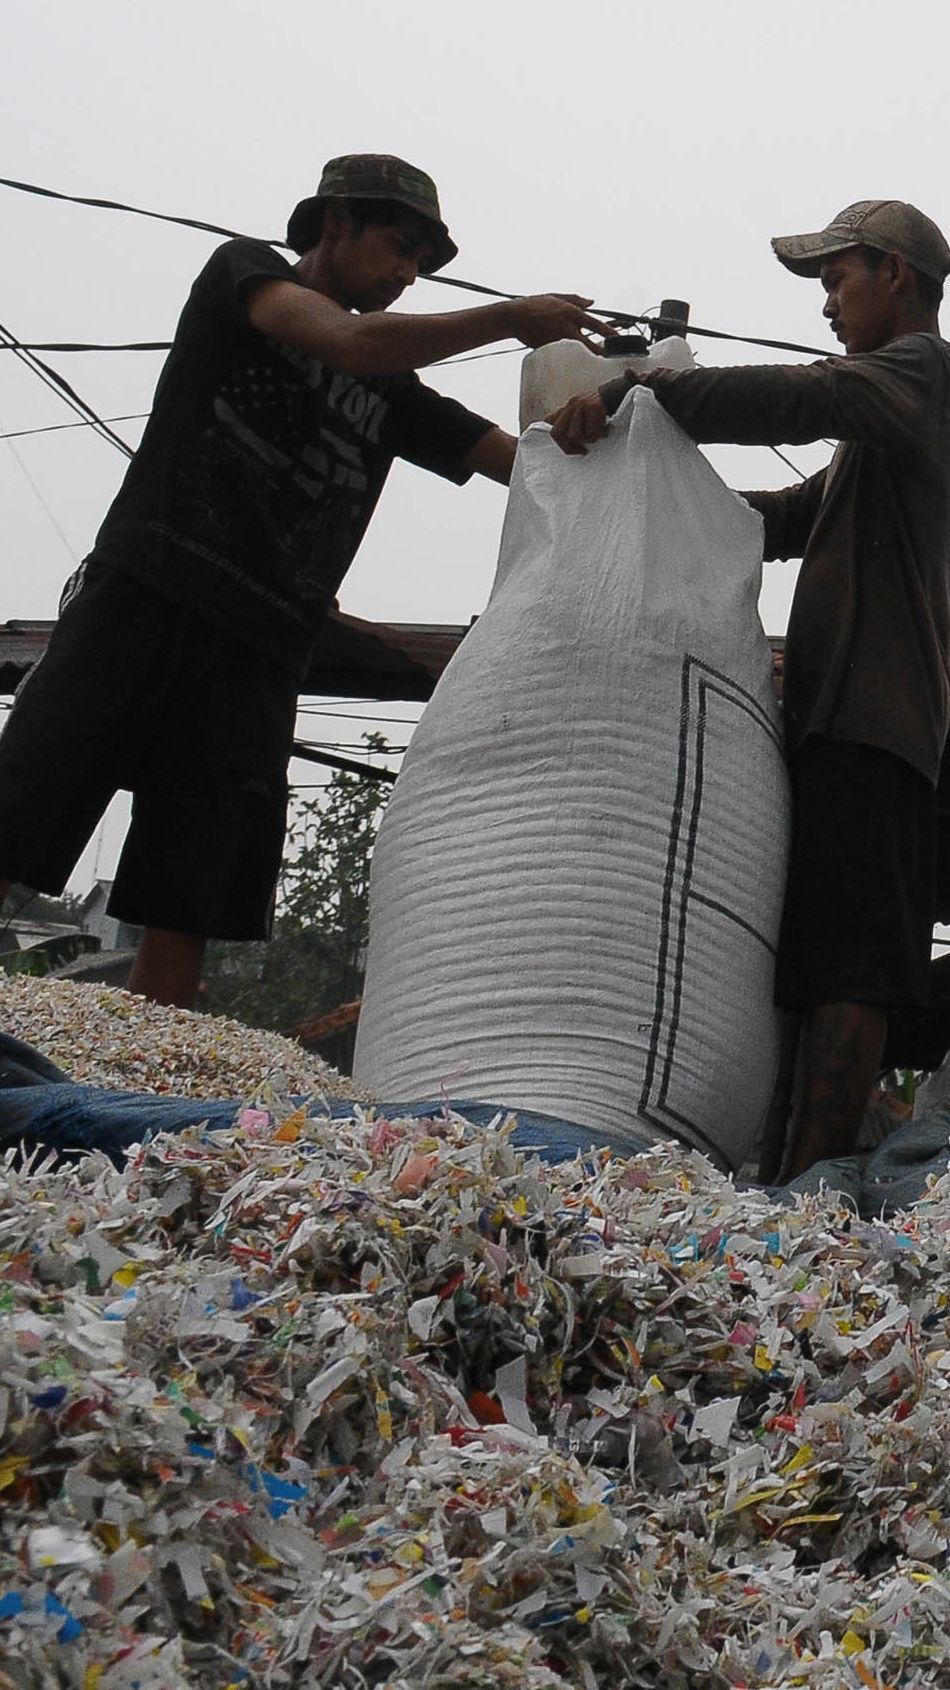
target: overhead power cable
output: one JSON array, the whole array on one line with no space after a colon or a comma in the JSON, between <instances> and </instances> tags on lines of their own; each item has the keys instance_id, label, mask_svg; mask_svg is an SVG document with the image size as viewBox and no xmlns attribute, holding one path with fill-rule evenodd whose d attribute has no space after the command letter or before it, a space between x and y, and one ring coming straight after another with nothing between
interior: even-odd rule
<instances>
[{"instance_id":1,"label":"overhead power cable","mask_svg":"<svg viewBox=\"0 0 950 1690\"><path fill-rule=\"evenodd\" d=\"M31 194L96 208L121 211L232 238L243 238L242 232L202 220L159 212L109 199L72 195L37 185L0 177L0 185ZM823 357L828 356L828 350L785 341L709 329L690 324L687 331L691 335ZM600 306L592 306L593 311L619 325L683 330L681 321L653 316L637 315ZM468 281L459 277L438 274L421 279L494 298L514 300L523 296ZM164 343L141 343L141 349L164 350ZM286 242L268 238L267 244L286 248ZM100 350L94 347L76 344L74 350ZM116 348L122 350L140 349L129 347Z\"/></svg>"},{"instance_id":2,"label":"overhead power cable","mask_svg":"<svg viewBox=\"0 0 950 1690\"><path fill-rule=\"evenodd\" d=\"M709 329L692 324L684 325L680 319L653 315L633 314L594 304L590 308L592 312L622 327L648 327L654 330L668 329L672 332L719 340L732 341L774 349L800 352L822 357L829 355L827 350L792 342L736 334L731 332ZM434 275L425 279L439 284L457 287L499 298L514 300L525 296L505 293L453 277Z\"/></svg>"},{"instance_id":3,"label":"overhead power cable","mask_svg":"<svg viewBox=\"0 0 950 1690\"><path fill-rule=\"evenodd\" d=\"M524 346L520 343L514 346L503 347L488 351L467 354L439 360L425 368L434 368L445 367L482 359L507 355L514 353L524 352Z\"/></svg>"},{"instance_id":4,"label":"overhead power cable","mask_svg":"<svg viewBox=\"0 0 950 1690\"><path fill-rule=\"evenodd\" d=\"M10 440L60 431L92 426L87 418L81 421L37 427L0 433L0 440ZM105 424L128 420L146 420L150 413L136 413L110 417L102 419ZM0 349L4 349L1 344Z\"/></svg>"},{"instance_id":5,"label":"overhead power cable","mask_svg":"<svg viewBox=\"0 0 950 1690\"><path fill-rule=\"evenodd\" d=\"M396 772L384 767L376 767L351 759L316 750L300 741L294 740L292 756L369 779L391 784L396 780Z\"/></svg>"},{"instance_id":6,"label":"overhead power cable","mask_svg":"<svg viewBox=\"0 0 950 1690\"><path fill-rule=\"evenodd\" d=\"M9 432L0 433L0 441L10 441L21 438L83 427L94 426L91 422L85 419L74 423L47 426ZM801 470L774 445L770 449L798 475L800 479L805 480L805 473ZM130 420L146 420L150 413L137 413L102 419L106 422L112 422ZM834 445L830 440L824 444Z\"/></svg>"},{"instance_id":7,"label":"overhead power cable","mask_svg":"<svg viewBox=\"0 0 950 1690\"><path fill-rule=\"evenodd\" d=\"M147 341L116 343L60 342L22 342L16 341L9 344L5 349L13 351L65 353L96 352L165 351L170 349L172 341Z\"/></svg>"},{"instance_id":8,"label":"overhead power cable","mask_svg":"<svg viewBox=\"0 0 950 1690\"><path fill-rule=\"evenodd\" d=\"M11 342L0 346L0 350L32 352L51 352L63 354L97 352L168 352L173 343L169 341L141 341L120 343L58 342ZM525 349L520 345L505 347L438 360L427 367L432 368L505 355Z\"/></svg>"},{"instance_id":9,"label":"overhead power cable","mask_svg":"<svg viewBox=\"0 0 950 1690\"><path fill-rule=\"evenodd\" d=\"M657 329L666 328L697 337L760 346L764 348L797 352L822 357L830 356L827 348L822 349L804 344L710 329L692 324L684 327L680 320L621 313L605 308L593 307L597 313L621 327L644 326ZM7 349L64 354L94 352L167 352L173 343L169 341L142 341L118 343L62 342L31 342L12 343ZM520 346L472 353L438 361L439 364L460 363L522 350ZM493 290L479 288L467 283L474 291L492 294ZM434 276L422 279L449 282L450 278ZM503 297L514 300L524 296L504 295Z\"/></svg>"},{"instance_id":10,"label":"overhead power cable","mask_svg":"<svg viewBox=\"0 0 950 1690\"><path fill-rule=\"evenodd\" d=\"M8 448L35 496L50 524L76 564L80 561L69 540L19 452L8 436L0 436L8 440Z\"/></svg>"},{"instance_id":11,"label":"overhead power cable","mask_svg":"<svg viewBox=\"0 0 950 1690\"><path fill-rule=\"evenodd\" d=\"M69 353L96 351L169 351L172 342L162 341L111 343L62 342L20 343L0 325L0 348L13 351L81 416L83 422L62 427L89 426L131 459L132 449L80 397L62 376L35 356L38 351ZM100 209L116 210L231 238L240 238L240 231L198 219L163 213L109 199L73 195L12 179L0 178L0 185L38 196ZM690 324L687 332L694 336L822 357L827 356L826 350L798 343L716 330ZM681 320L634 314L595 305L592 310L620 327L649 327L655 339L663 329L682 332ZM487 297L512 300L522 297L457 277L437 275L426 278L432 282ZM498 356L518 348L503 348L439 361L438 367ZM804 480L802 472L775 447L770 448ZM9 439L28 433L53 432L39 429L0 436ZM351 764L351 772L370 774L368 767ZM332 766L346 767L346 760L324 758ZM391 778L388 771L376 771L376 778ZM270 239L267 244L284 247L287 243ZM134 420L130 417L110 420Z\"/></svg>"},{"instance_id":12,"label":"overhead power cable","mask_svg":"<svg viewBox=\"0 0 950 1690\"><path fill-rule=\"evenodd\" d=\"M362 741L313 741L308 743L314 751L348 756L352 753L361 753L365 748ZM388 744L386 749L387 755L398 756L404 755L408 749L407 745Z\"/></svg>"},{"instance_id":13,"label":"overhead power cable","mask_svg":"<svg viewBox=\"0 0 950 1690\"><path fill-rule=\"evenodd\" d=\"M24 350L9 330L0 323L0 346L5 345L46 385L101 436L130 459L133 455L131 448L98 415L95 411L57 371L33 354Z\"/></svg>"},{"instance_id":14,"label":"overhead power cable","mask_svg":"<svg viewBox=\"0 0 950 1690\"><path fill-rule=\"evenodd\" d=\"M215 224L183 216L167 214L109 199L72 195L37 185L0 177L0 185L38 196L101 209L116 210L224 236L230 238L240 238L240 232ZM272 242L268 244L284 244L279 242Z\"/></svg>"},{"instance_id":15,"label":"overhead power cable","mask_svg":"<svg viewBox=\"0 0 950 1690\"><path fill-rule=\"evenodd\" d=\"M482 284L478 284L456 277L445 276L440 274L426 275L423 279L435 283L500 299L511 301L516 300L525 296L493 289Z\"/></svg>"},{"instance_id":16,"label":"overhead power cable","mask_svg":"<svg viewBox=\"0 0 950 1690\"><path fill-rule=\"evenodd\" d=\"M831 355L826 347L821 349L807 345L768 338L742 335L729 331L720 331L689 324L685 330L686 335L736 342L778 350L799 352L825 358ZM658 317L630 317L630 324L647 324L660 328L678 329L683 332L683 324L674 319L668 319ZM603 310L602 315L613 315L617 323L622 321L621 316Z\"/></svg>"},{"instance_id":17,"label":"overhead power cable","mask_svg":"<svg viewBox=\"0 0 950 1690\"><path fill-rule=\"evenodd\" d=\"M365 715L353 709L332 709L316 704L298 705L298 714L338 721L365 722L387 726L394 725L406 725L417 727L419 716L409 718L396 718L389 716L382 716L375 712Z\"/></svg>"},{"instance_id":18,"label":"overhead power cable","mask_svg":"<svg viewBox=\"0 0 950 1690\"><path fill-rule=\"evenodd\" d=\"M803 481L807 479L805 473L801 470L776 446L770 445L770 450L782 461Z\"/></svg>"}]
</instances>

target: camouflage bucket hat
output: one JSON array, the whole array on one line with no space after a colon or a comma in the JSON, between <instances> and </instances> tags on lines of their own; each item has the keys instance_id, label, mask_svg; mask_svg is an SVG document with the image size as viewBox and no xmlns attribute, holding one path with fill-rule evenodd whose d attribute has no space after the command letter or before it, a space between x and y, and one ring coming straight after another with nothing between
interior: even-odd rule
<instances>
[{"instance_id":1,"label":"camouflage bucket hat","mask_svg":"<svg viewBox=\"0 0 950 1690\"><path fill-rule=\"evenodd\" d=\"M316 193L297 207L291 220L292 224L302 209L319 201L333 198L393 201L414 212L433 227L433 250L431 258L422 268L423 274L432 274L457 256L457 249L442 218L435 183L425 172L392 155L357 154L335 157L325 165Z\"/></svg>"},{"instance_id":2,"label":"camouflage bucket hat","mask_svg":"<svg viewBox=\"0 0 950 1690\"><path fill-rule=\"evenodd\" d=\"M913 205L895 200L868 200L849 205L822 230L813 234L773 238L771 244L781 263L795 274L817 278L825 259L850 247L865 246L904 257L915 269L936 281L942 281L950 271L950 247L937 225Z\"/></svg>"}]
</instances>

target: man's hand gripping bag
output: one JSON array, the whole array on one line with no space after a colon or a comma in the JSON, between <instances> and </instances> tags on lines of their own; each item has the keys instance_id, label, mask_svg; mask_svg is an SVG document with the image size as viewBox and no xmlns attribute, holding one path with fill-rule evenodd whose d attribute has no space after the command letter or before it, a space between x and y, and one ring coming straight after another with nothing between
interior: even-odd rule
<instances>
[{"instance_id":1,"label":"man's hand gripping bag","mask_svg":"<svg viewBox=\"0 0 950 1690\"><path fill-rule=\"evenodd\" d=\"M369 957L355 1063L358 1080L383 1099L407 1102L446 1095L539 1111L591 1130L592 1141L633 1149L644 1132L676 1137L739 1167L768 1105L778 1050L771 983L785 872L788 800L769 650L757 613L762 547L762 519L723 484L703 456L644 388L631 392L603 440L584 457L566 458L542 423L529 428L519 447L492 599L445 672L417 730L380 829L372 870Z\"/></svg>"}]
</instances>

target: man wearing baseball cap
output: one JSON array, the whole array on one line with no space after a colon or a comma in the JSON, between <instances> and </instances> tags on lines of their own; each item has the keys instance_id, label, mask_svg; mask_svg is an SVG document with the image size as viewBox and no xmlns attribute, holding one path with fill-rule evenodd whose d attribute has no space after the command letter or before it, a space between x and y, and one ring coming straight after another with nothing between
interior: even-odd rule
<instances>
[{"instance_id":1,"label":"man wearing baseball cap","mask_svg":"<svg viewBox=\"0 0 950 1690\"><path fill-rule=\"evenodd\" d=\"M577 296L537 296L434 315L398 314L389 310L419 275L431 275L457 255L430 176L399 158L376 154L336 157L290 218L287 241L296 263L259 240L233 239L218 249L195 281L160 379L148 427L89 556L69 585L46 655L27 679L0 740L0 894L13 879L49 893L59 893L116 788L133 792L132 822L114 882L110 913L146 928L129 986L163 1003L192 1003L207 937L251 939L267 937L286 822L287 778L297 699L317 634L366 529L394 457L399 456L462 485L474 471L507 483L517 443L509 433L420 382L416 369L509 337L531 346L606 331Z\"/></svg>"},{"instance_id":2,"label":"man wearing baseball cap","mask_svg":"<svg viewBox=\"0 0 950 1690\"><path fill-rule=\"evenodd\" d=\"M846 354L802 367L760 366L623 376L565 406L552 420L554 438L568 453L582 453L602 435L629 386L642 382L696 441L780 445L832 438L839 442L828 468L789 489L742 495L764 516L765 559L803 558L790 613L784 663L785 721L795 806L789 879L777 963L776 994L779 1005L804 1016L786 1176L850 1150L881 1060L888 1008L925 1003L936 892L934 792L950 718L950 346L939 336L938 313L950 251L938 226L915 207L892 199L851 204L818 233L777 238L771 243L779 260L796 275L819 278L826 296L823 311Z\"/></svg>"}]
</instances>

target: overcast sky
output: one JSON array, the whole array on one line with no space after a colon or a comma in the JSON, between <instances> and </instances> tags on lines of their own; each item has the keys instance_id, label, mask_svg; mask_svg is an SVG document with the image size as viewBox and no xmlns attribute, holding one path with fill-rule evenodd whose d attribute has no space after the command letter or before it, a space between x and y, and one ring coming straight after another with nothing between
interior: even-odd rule
<instances>
[{"instance_id":1,"label":"overcast sky","mask_svg":"<svg viewBox=\"0 0 950 1690\"><path fill-rule=\"evenodd\" d=\"M945 155L948 11L934 0L801 0L794 7L763 0L684 0L676 7L607 0L486 0L466 8L432 0L326 6L314 0L6 0L0 131L0 174L75 193L118 199L279 239L295 201L315 188L325 158L346 151L395 151L432 173L460 253L449 273L512 292L577 290L608 306L640 312L669 296L689 299L694 323L837 349L821 317L820 286L788 275L770 254L769 235L818 229L848 201L875 196L911 199L950 231L950 182ZM0 322L22 340L170 340L188 286L214 247L216 237L110 212L67 206L0 189L5 236ZM481 610L492 582L504 492L475 481L465 491L398 464L341 596L343 607L368 618L460 622ZM4 511L0 618L53 616L63 579L87 551L123 472L124 459L87 429L2 442L0 488ZM147 411L162 359L150 354L86 354L51 358L103 416ZM432 383L515 430L520 358L517 353L433 372ZM0 354L0 433L69 421L71 413L9 353ZM733 486L783 486L792 473L768 451L728 448L708 454ZM762 615L768 632L783 631L795 568L767 565ZM464 295L421 281L411 299L417 309L456 309ZM698 340L693 347L708 365L772 356ZM830 454L822 447L789 450L804 471ZM134 446L142 424L115 425ZM98 867L111 873L113 850L107 839Z\"/></svg>"}]
</instances>

